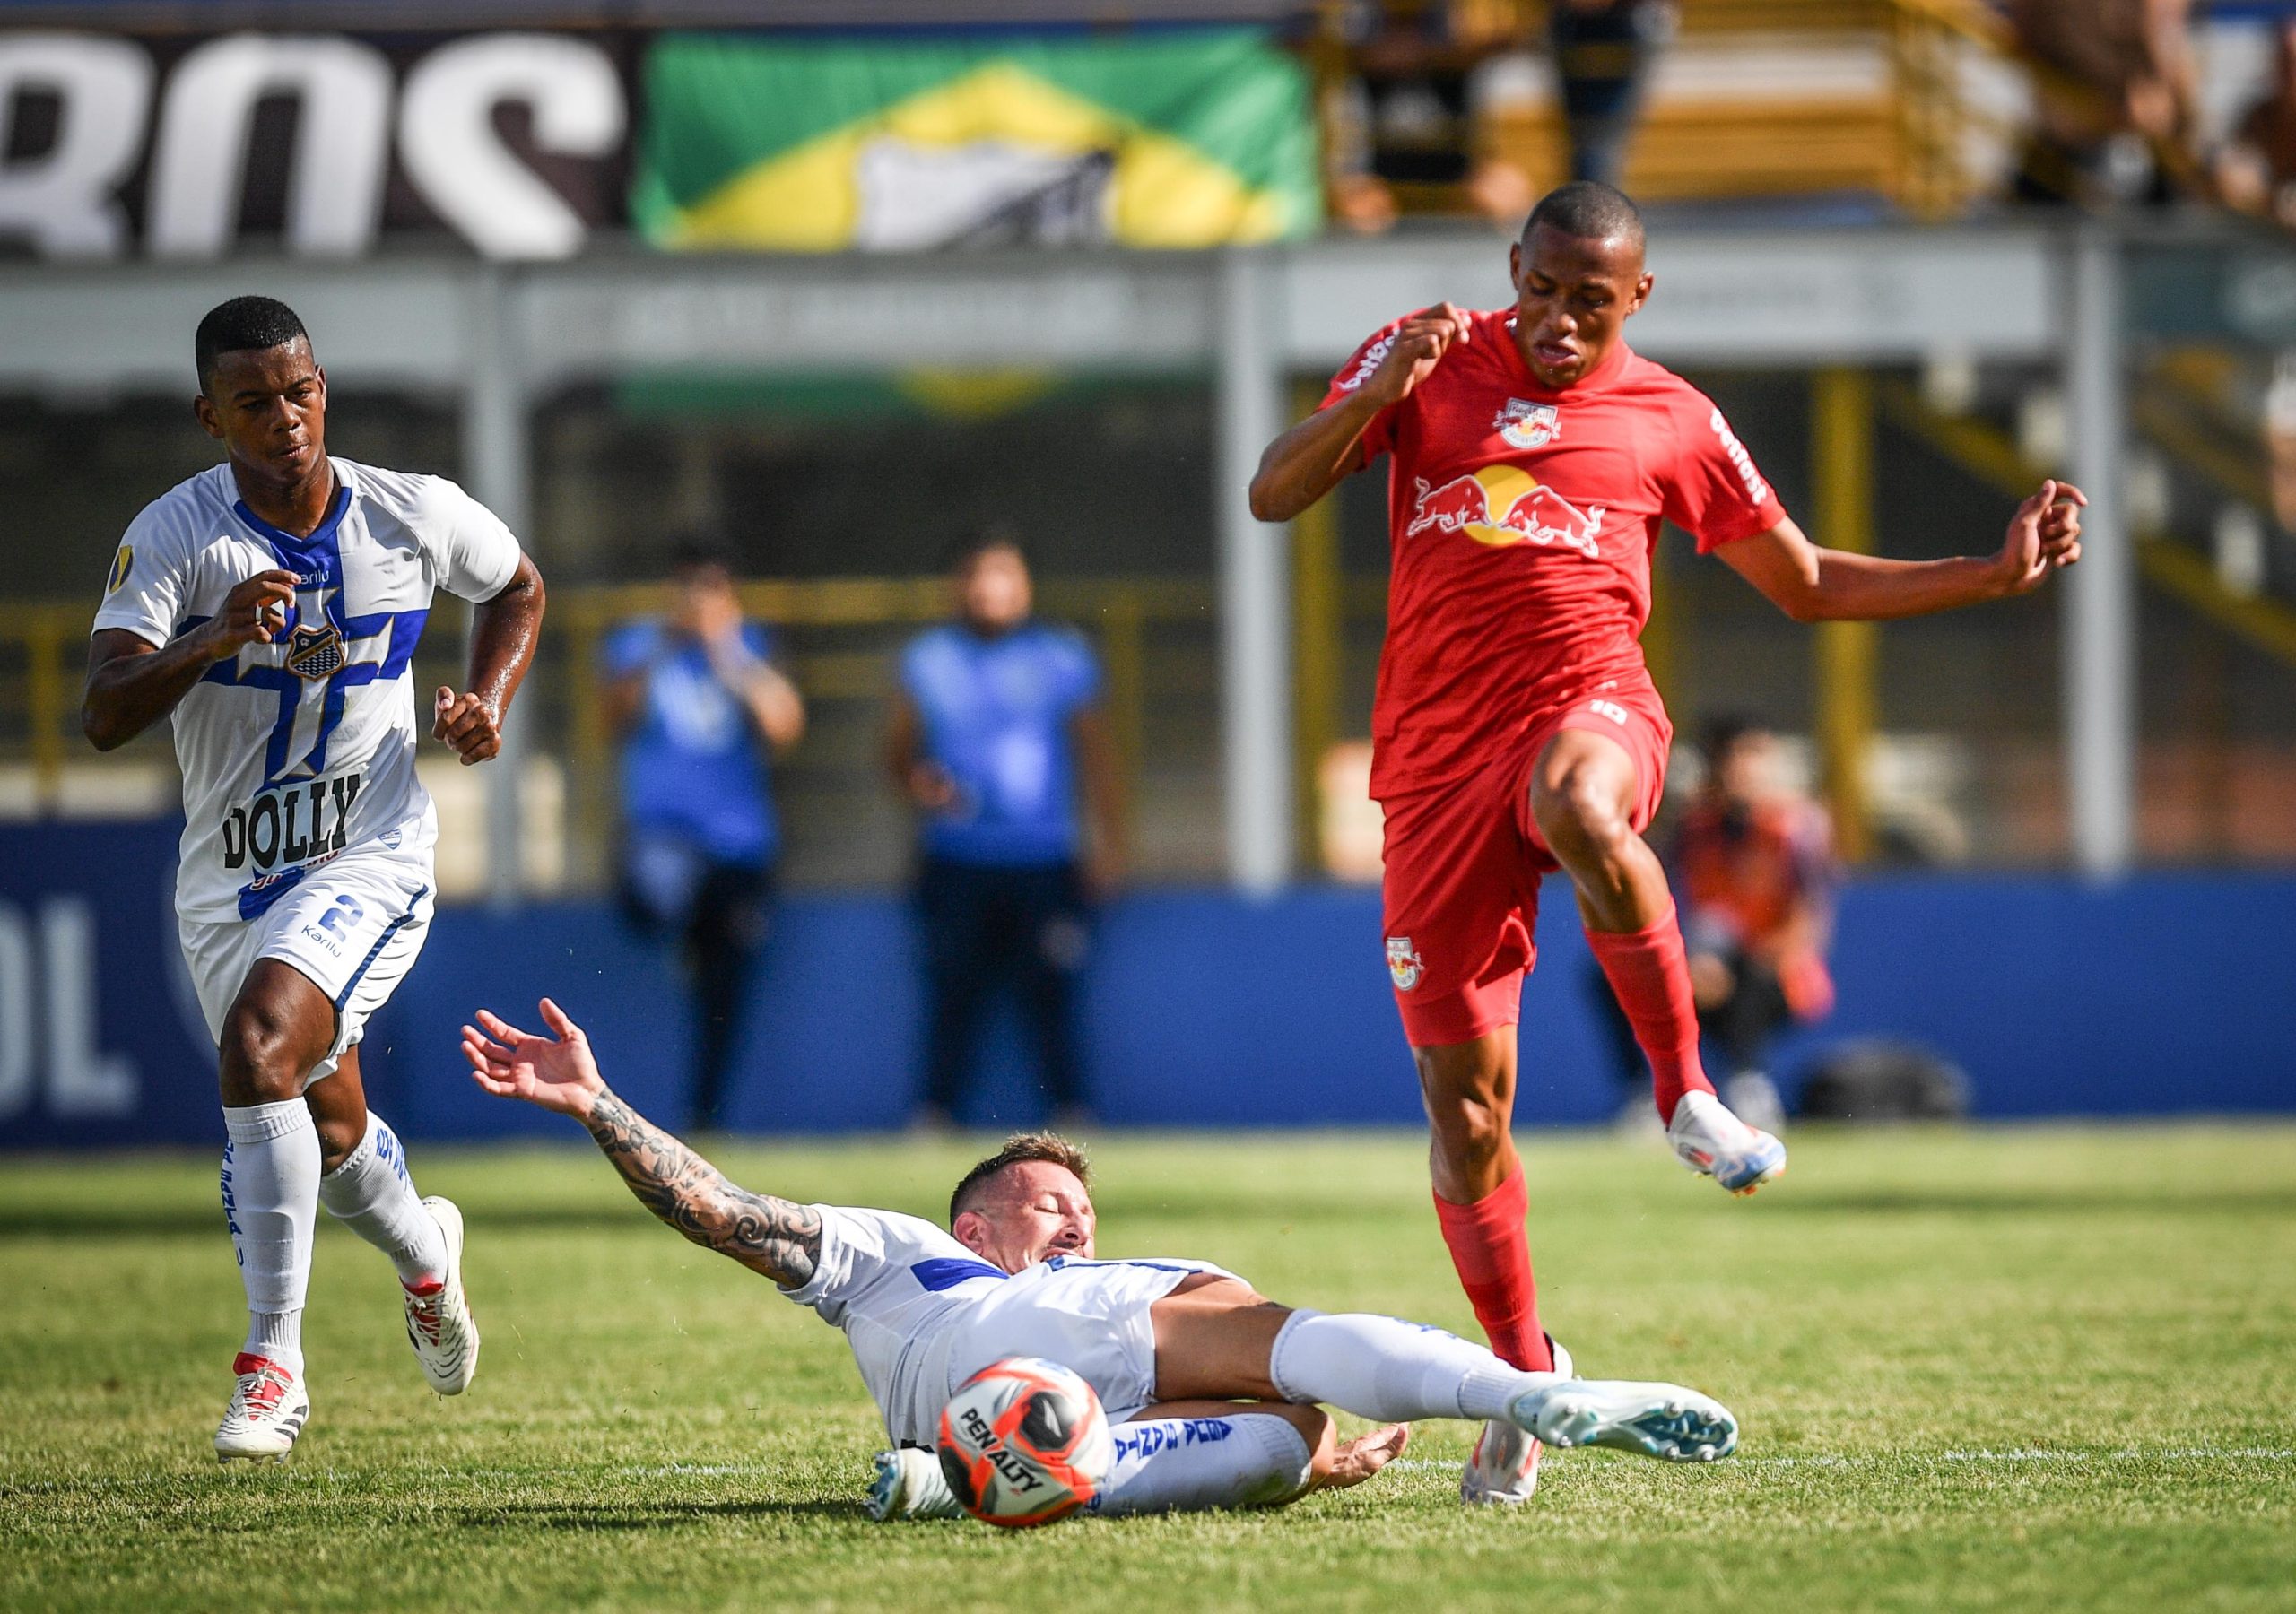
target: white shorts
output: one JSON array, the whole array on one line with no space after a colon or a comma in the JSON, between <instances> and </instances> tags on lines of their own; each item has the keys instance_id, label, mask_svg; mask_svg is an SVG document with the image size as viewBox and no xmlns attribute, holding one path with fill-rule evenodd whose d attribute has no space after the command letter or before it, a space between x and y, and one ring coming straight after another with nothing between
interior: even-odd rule
<instances>
[{"instance_id":1,"label":"white shorts","mask_svg":"<svg viewBox=\"0 0 2296 1614\"><path fill-rule=\"evenodd\" d=\"M952 1325L947 1381L950 1393L978 1370L1010 1356L1039 1357L1065 1366L1092 1385L1110 1422L1123 1422L1156 1401L1153 1330L1149 1309L1187 1278L1198 1272L1232 1279L1235 1275L1210 1263L1180 1260L1083 1261L1057 1257L1000 1284Z\"/></svg>"},{"instance_id":2,"label":"white shorts","mask_svg":"<svg viewBox=\"0 0 2296 1614\"><path fill-rule=\"evenodd\" d=\"M219 1040L225 1019L254 965L261 959L279 959L312 981L335 1006L335 1033L326 1057L305 1076L304 1086L334 1072L343 1051L361 1040L367 1018L385 1002L421 952L433 910L430 852L396 849L370 841L308 871L263 913L247 921L204 922L178 919L182 950L211 1035Z\"/></svg>"}]
</instances>

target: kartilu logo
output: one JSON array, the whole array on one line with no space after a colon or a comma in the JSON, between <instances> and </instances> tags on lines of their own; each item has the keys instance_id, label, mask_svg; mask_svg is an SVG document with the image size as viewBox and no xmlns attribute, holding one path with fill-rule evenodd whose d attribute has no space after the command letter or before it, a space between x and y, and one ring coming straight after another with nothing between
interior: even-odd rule
<instances>
[{"instance_id":1,"label":"kartilu logo","mask_svg":"<svg viewBox=\"0 0 2296 1614\"><path fill-rule=\"evenodd\" d=\"M1602 506L1581 510L1516 465L1493 464L1432 488L1424 478L1414 479L1414 507L1405 535L1413 536L1429 530L1444 533L1463 531L1477 542L1496 547L1525 543L1544 546L1561 543L1591 558L1598 555L1597 539L1606 511Z\"/></svg>"},{"instance_id":2,"label":"kartilu logo","mask_svg":"<svg viewBox=\"0 0 2296 1614\"><path fill-rule=\"evenodd\" d=\"M1396 990L1406 992L1413 990L1422 977L1424 966L1408 936L1390 936L1386 939L1387 967Z\"/></svg>"}]
</instances>

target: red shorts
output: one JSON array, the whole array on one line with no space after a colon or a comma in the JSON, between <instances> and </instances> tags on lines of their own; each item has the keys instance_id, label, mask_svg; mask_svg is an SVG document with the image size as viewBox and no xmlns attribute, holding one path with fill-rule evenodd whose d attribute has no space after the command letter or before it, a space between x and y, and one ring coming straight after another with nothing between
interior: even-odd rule
<instances>
[{"instance_id":1,"label":"red shorts","mask_svg":"<svg viewBox=\"0 0 2296 1614\"><path fill-rule=\"evenodd\" d=\"M1416 1048L1466 1042L1518 1020L1521 979L1535 961L1535 929L1540 880L1559 866L1540 837L1529 807L1530 775L1538 758L1556 734L1571 728L1600 733L1623 743L1638 768L1639 785L1631 823L1638 832L1648 825L1662 797L1673 728L1655 689L1644 683L1572 703L1532 727L1505 755L1457 783L1386 802L1383 927L1387 963L1408 1042Z\"/></svg>"}]
</instances>

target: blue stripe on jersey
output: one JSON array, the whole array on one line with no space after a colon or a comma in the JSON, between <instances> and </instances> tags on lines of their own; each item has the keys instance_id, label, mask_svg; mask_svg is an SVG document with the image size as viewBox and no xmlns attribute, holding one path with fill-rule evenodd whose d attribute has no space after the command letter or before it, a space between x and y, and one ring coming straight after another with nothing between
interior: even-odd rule
<instances>
[{"instance_id":1,"label":"blue stripe on jersey","mask_svg":"<svg viewBox=\"0 0 2296 1614\"><path fill-rule=\"evenodd\" d=\"M329 741L341 722L349 690L376 681L390 681L403 674L412 660L427 620L427 609L351 615L343 609L344 588L339 530L351 508L352 490L341 485L325 518L309 537L298 537L265 521L239 499L232 508L243 524L269 547L276 564L298 577L297 605L287 620L290 632L314 611L337 631L346 658L353 641L388 637L379 656L373 660L346 661L326 679L318 720L309 748L300 757L289 756L308 681L284 665L240 666L231 662L209 668L202 681L227 686L271 690L279 695L279 710L265 750L264 790L291 780L317 777L327 769ZM187 631L207 619L188 619L178 632Z\"/></svg>"},{"instance_id":2,"label":"blue stripe on jersey","mask_svg":"<svg viewBox=\"0 0 2296 1614\"><path fill-rule=\"evenodd\" d=\"M1077 1258L1063 1255L1055 1255L1048 1258L1045 1264L1056 1269L1070 1267L1129 1265L1161 1271L1192 1274L1204 1270L1200 1265L1161 1262L1150 1260L1117 1258L1105 1260Z\"/></svg>"},{"instance_id":3,"label":"blue stripe on jersey","mask_svg":"<svg viewBox=\"0 0 2296 1614\"><path fill-rule=\"evenodd\" d=\"M395 918L386 927L370 951L352 975L340 994L333 1001L338 1012L344 1010L358 985L372 966L393 936L412 921L415 910L430 892L427 886L417 892L405 911Z\"/></svg>"},{"instance_id":4,"label":"blue stripe on jersey","mask_svg":"<svg viewBox=\"0 0 2296 1614\"><path fill-rule=\"evenodd\" d=\"M1005 1279L1011 1275L983 1261L963 1258L934 1258L911 1264L912 1274L925 1289L935 1291L947 1289L960 1283L978 1278Z\"/></svg>"}]
</instances>

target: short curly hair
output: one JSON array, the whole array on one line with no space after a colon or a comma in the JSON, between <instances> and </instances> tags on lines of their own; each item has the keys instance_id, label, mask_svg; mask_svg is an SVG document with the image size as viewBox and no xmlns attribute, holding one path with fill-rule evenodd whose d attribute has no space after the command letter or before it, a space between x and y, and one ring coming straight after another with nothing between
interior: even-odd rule
<instances>
[{"instance_id":1,"label":"short curly hair","mask_svg":"<svg viewBox=\"0 0 2296 1614\"><path fill-rule=\"evenodd\" d=\"M1083 1148L1059 1134L1048 1132L1012 1133L996 1153L977 1163L962 1176L952 1193L950 1207L950 1222L971 1206L989 1180L1010 1165L1041 1160L1070 1170L1089 1191L1092 1179L1090 1159Z\"/></svg>"}]
</instances>

